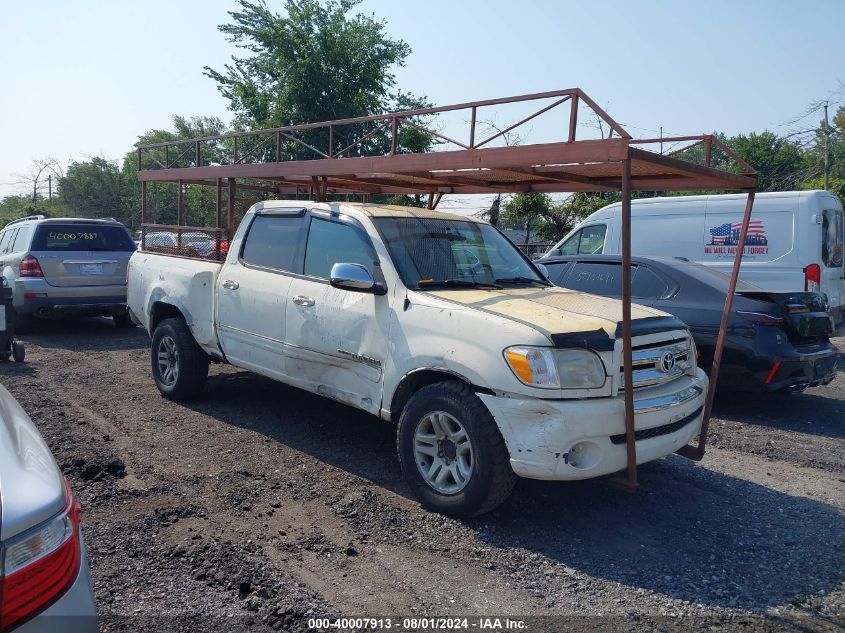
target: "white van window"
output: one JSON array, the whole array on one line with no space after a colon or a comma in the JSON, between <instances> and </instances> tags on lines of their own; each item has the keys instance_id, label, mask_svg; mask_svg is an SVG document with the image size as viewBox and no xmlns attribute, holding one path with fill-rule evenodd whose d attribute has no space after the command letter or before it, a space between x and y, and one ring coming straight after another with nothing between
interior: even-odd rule
<instances>
[{"instance_id":1,"label":"white van window","mask_svg":"<svg viewBox=\"0 0 845 633\"><path fill-rule=\"evenodd\" d=\"M602 254L607 230L607 226L602 224L586 226L574 234L550 255Z\"/></svg>"},{"instance_id":2,"label":"white van window","mask_svg":"<svg viewBox=\"0 0 845 633\"><path fill-rule=\"evenodd\" d=\"M845 249L845 236L843 236L843 212L837 209L827 209L823 211L822 236L822 259L825 266L830 267L841 267L843 264L843 252Z\"/></svg>"}]
</instances>

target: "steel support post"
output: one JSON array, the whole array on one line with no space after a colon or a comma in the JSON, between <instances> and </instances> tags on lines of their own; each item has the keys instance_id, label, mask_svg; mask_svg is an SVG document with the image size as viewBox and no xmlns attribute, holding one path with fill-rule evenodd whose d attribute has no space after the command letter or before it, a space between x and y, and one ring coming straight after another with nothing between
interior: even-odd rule
<instances>
[{"instance_id":1,"label":"steel support post","mask_svg":"<svg viewBox=\"0 0 845 633\"><path fill-rule=\"evenodd\" d=\"M579 104L579 96L576 94L571 97L571 105L569 125L568 141L573 142L576 136L578 108Z\"/></svg>"},{"instance_id":2,"label":"steel support post","mask_svg":"<svg viewBox=\"0 0 845 633\"><path fill-rule=\"evenodd\" d=\"M142 190L141 194L142 200L142 225L149 222L148 211L148 206L147 195L148 185L147 181L142 181Z\"/></svg>"},{"instance_id":3,"label":"steel support post","mask_svg":"<svg viewBox=\"0 0 845 633\"><path fill-rule=\"evenodd\" d=\"M184 225L184 183L181 179L178 182L177 215L177 225L181 226Z\"/></svg>"},{"instance_id":4,"label":"steel support post","mask_svg":"<svg viewBox=\"0 0 845 633\"><path fill-rule=\"evenodd\" d=\"M625 425L627 460L627 485L632 488L637 486L637 474L632 366L631 291L631 158L626 158L622 164L621 210L622 240L622 334L625 417Z\"/></svg>"},{"instance_id":5,"label":"steel support post","mask_svg":"<svg viewBox=\"0 0 845 633\"><path fill-rule=\"evenodd\" d=\"M216 205L215 224L215 228L222 228L222 179L217 177L216 182Z\"/></svg>"},{"instance_id":6,"label":"steel support post","mask_svg":"<svg viewBox=\"0 0 845 633\"><path fill-rule=\"evenodd\" d=\"M743 253L756 190L750 190L748 194L728 288L724 304L711 366L708 390L706 398L701 428L697 447L686 446L676 451L681 455L698 461L704 457L707 436L717 382L724 341L732 308Z\"/></svg>"},{"instance_id":7,"label":"steel support post","mask_svg":"<svg viewBox=\"0 0 845 633\"><path fill-rule=\"evenodd\" d=\"M228 188L227 195L228 193L227 216L227 239L231 241L233 237L234 229L234 214L236 187L236 182L234 178L228 178Z\"/></svg>"}]
</instances>

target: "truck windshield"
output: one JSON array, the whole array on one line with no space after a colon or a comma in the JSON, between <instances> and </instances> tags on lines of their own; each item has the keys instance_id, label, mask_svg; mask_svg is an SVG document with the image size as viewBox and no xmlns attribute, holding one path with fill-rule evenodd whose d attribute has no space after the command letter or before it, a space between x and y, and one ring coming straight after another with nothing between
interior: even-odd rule
<instances>
[{"instance_id":1,"label":"truck windshield","mask_svg":"<svg viewBox=\"0 0 845 633\"><path fill-rule=\"evenodd\" d=\"M412 218L374 218L375 222L383 236L390 255L406 287L417 289L434 288L503 287L507 285L550 285L508 240L494 228L486 224L469 221L410 217Z\"/></svg>"}]
</instances>

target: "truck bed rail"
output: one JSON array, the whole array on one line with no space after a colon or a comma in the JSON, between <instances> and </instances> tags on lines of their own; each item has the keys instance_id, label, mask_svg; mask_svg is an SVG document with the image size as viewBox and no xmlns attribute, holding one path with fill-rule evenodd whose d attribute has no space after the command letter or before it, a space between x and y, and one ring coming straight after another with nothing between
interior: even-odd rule
<instances>
[{"instance_id":1,"label":"truck bed rail","mask_svg":"<svg viewBox=\"0 0 845 633\"><path fill-rule=\"evenodd\" d=\"M144 223L141 230L140 250L160 254L221 262L225 260L229 246L229 241L226 229L158 224L150 224Z\"/></svg>"}]
</instances>

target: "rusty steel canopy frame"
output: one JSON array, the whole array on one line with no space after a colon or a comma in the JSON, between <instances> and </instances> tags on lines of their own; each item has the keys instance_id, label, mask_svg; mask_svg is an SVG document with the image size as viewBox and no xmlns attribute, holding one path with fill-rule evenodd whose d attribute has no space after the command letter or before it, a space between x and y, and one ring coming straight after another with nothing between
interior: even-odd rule
<instances>
[{"instance_id":1,"label":"rusty steel canopy frame","mask_svg":"<svg viewBox=\"0 0 845 633\"><path fill-rule=\"evenodd\" d=\"M722 352L757 185L757 172L713 135L635 139L581 90L577 88L378 115L165 142L137 147L138 176L142 184L142 225L150 228L146 193L149 181L178 183L178 225L184 224L184 185L216 186L216 229L222 229L222 187L227 189L226 237L233 236L236 193L239 189L273 195L298 194L323 202L330 195L418 194L428 195L428 208L436 207L443 194L489 194L524 192L622 192L622 323L627 479L622 482L631 489L637 485L637 463L634 422L631 335L631 196L636 191L724 190L746 192L748 196L716 343L698 444L681 447L676 453L697 461L703 457ZM489 144L547 112L562 109L567 104L561 141L493 147ZM509 126L479 138L478 112L483 108L543 100L552 101ZM463 110L469 117L467 140L458 140L426 125L426 117ZM412 152L402 146L401 128L413 128L457 149ZM578 110L581 104L611 131L606 139L577 140ZM733 161L737 170L729 172L710 166L714 148ZM681 142L683 147L665 156L636 146ZM697 146L703 146L703 165L676 158L676 154ZM315 137L326 144L315 146Z\"/></svg>"}]
</instances>

